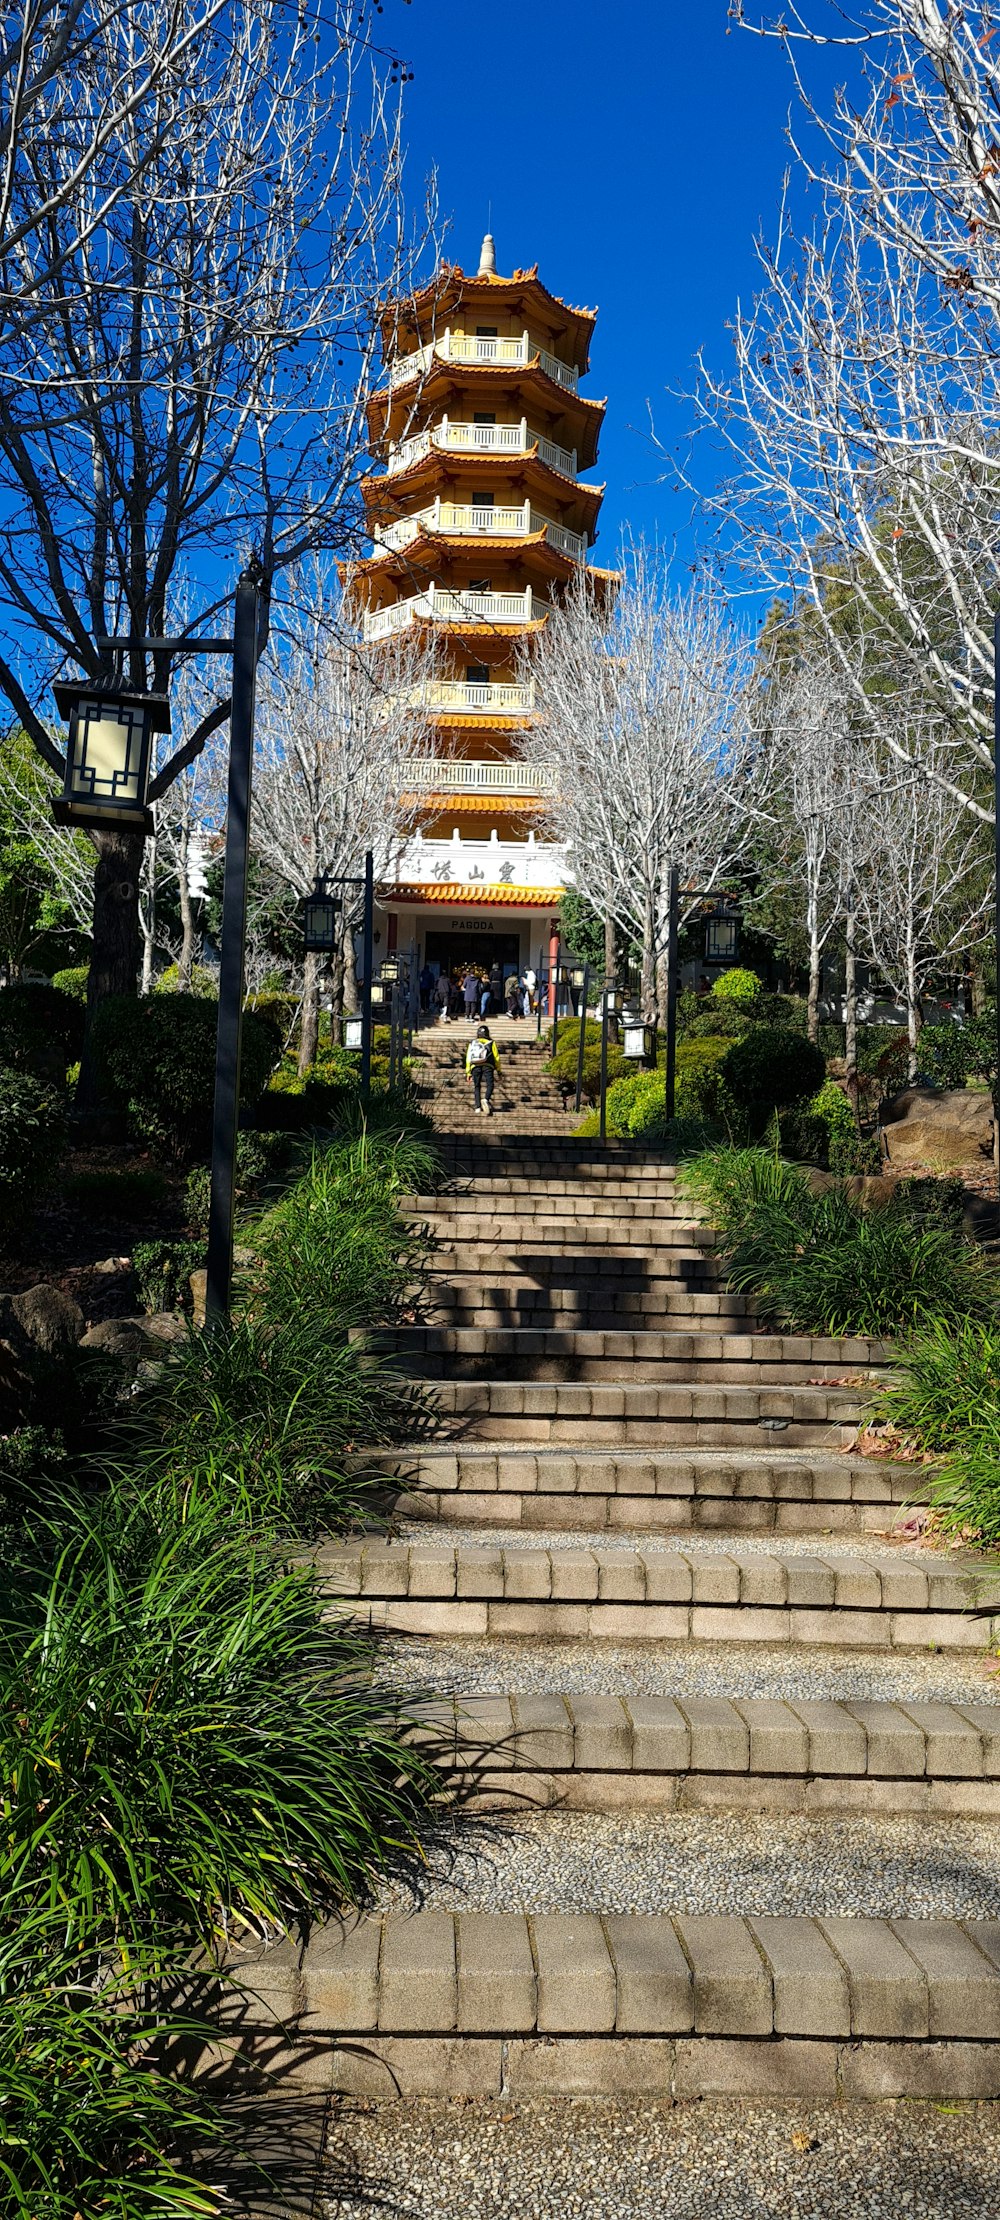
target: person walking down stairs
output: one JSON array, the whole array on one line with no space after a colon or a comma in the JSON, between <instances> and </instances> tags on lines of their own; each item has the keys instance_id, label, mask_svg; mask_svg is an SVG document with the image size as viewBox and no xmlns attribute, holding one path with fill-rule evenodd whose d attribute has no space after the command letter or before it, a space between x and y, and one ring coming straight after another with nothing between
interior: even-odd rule
<instances>
[{"instance_id":1,"label":"person walking down stairs","mask_svg":"<svg viewBox=\"0 0 1000 2220\"><path fill-rule=\"evenodd\" d=\"M466 1056L466 1071L473 1088L474 1108L478 1114L483 1110L482 1095L484 1091L486 1115L493 1116L493 1097L496 1075L500 1069L499 1051L487 1025L483 1024L469 1044Z\"/></svg>"}]
</instances>

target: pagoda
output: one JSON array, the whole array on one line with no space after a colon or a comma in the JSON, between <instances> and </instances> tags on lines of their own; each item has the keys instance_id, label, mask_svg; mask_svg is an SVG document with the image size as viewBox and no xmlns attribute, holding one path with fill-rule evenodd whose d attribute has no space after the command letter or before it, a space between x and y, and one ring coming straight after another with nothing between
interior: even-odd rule
<instances>
[{"instance_id":1,"label":"pagoda","mask_svg":"<svg viewBox=\"0 0 1000 2220\"><path fill-rule=\"evenodd\" d=\"M373 552L349 568L348 589L371 645L413 626L427 649L428 675L418 688L418 706L427 719L428 747L411 761L420 814L379 893L385 947L455 975L471 962L510 971L546 961L566 868L562 850L545 836L545 749L522 761L517 738L535 717L534 683L524 671L523 642L539 635L592 545L604 488L580 478L594 463L606 403L580 394L596 312L567 306L541 283L536 268L497 274L493 238L487 233L475 275L445 265L416 297L388 304L381 331L386 376L369 403L370 449L385 467L365 479L363 493ZM591 572L613 591L614 573Z\"/></svg>"}]
</instances>

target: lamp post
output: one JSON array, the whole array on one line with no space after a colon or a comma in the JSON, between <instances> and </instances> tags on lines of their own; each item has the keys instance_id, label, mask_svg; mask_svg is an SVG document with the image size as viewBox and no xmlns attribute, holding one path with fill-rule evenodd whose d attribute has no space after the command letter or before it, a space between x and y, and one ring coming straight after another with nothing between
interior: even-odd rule
<instances>
[{"instance_id":1,"label":"lamp post","mask_svg":"<svg viewBox=\"0 0 1000 2220\"><path fill-rule=\"evenodd\" d=\"M615 986L605 983L602 997L600 1081L600 1102L599 1121L601 1146L607 1146L606 1108L609 1019L620 1007L621 998L619 990Z\"/></svg>"},{"instance_id":2,"label":"lamp post","mask_svg":"<svg viewBox=\"0 0 1000 2220\"><path fill-rule=\"evenodd\" d=\"M585 1032L589 993L589 962L579 970L574 970L571 975L572 983L580 989L578 1005L579 1030L575 1106L576 1114L580 1113L582 1102L585 1043Z\"/></svg>"},{"instance_id":3,"label":"lamp post","mask_svg":"<svg viewBox=\"0 0 1000 2220\"><path fill-rule=\"evenodd\" d=\"M665 1110L667 1119L672 1120L675 1114L676 1084L676 1047L678 980L679 904L679 868L673 864L668 873L667 1006L666 1017L665 1068Z\"/></svg>"},{"instance_id":4,"label":"lamp post","mask_svg":"<svg viewBox=\"0 0 1000 2220\"><path fill-rule=\"evenodd\" d=\"M363 892L362 921L362 1006L360 1016L346 1019L343 1046L354 1051L360 1049L362 1058L360 1092L363 1103L370 1101L372 1034L374 888L373 852L367 850L363 875L338 874L332 883L341 887L361 888ZM333 913L344 911L344 896L330 896L328 889L330 874L323 874L304 906L303 923L303 944L306 951L324 949L328 952L335 950L337 929ZM314 929L317 937L309 938Z\"/></svg>"},{"instance_id":5,"label":"lamp post","mask_svg":"<svg viewBox=\"0 0 1000 2220\"><path fill-rule=\"evenodd\" d=\"M232 639L101 637L96 642L99 652L171 655L220 654L232 657L229 774L209 1217L206 1322L227 1316L231 1292L236 1141L238 1124L255 681L258 652L261 572L255 558L238 579ZM55 699L70 721L63 795L52 802L55 822L144 834L153 829L148 797L152 734L171 729L166 698L134 691L116 683L59 683Z\"/></svg>"}]
</instances>

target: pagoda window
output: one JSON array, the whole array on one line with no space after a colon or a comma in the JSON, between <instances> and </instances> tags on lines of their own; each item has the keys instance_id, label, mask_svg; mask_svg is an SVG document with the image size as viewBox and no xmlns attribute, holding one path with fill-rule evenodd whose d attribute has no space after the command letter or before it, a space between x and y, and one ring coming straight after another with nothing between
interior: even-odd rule
<instances>
[{"instance_id":1,"label":"pagoda window","mask_svg":"<svg viewBox=\"0 0 1000 2220\"><path fill-rule=\"evenodd\" d=\"M478 338L494 339L498 337L498 327L481 325L477 324L475 335Z\"/></svg>"},{"instance_id":2,"label":"pagoda window","mask_svg":"<svg viewBox=\"0 0 1000 2220\"><path fill-rule=\"evenodd\" d=\"M493 591L492 579L470 579L467 591L471 594L480 595L488 595Z\"/></svg>"},{"instance_id":3,"label":"pagoda window","mask_svg":"<svg viewBox=\"0 0 1000 2220\"><path fill-rule=\"evenodd\" d=\"M466 667L466 684L471 685L485 685L490 683L490 674L488 666L477 664Z\"/></svg>"},{"instance_id":4,"label":"pagoda window","mask_svg":"<svg viewBox=\"0 0 1000 2220\"><path fill-rule=\"evenodd\" d=\"M497 421L495 412L475 412L473 416L473 423L479 425L495 425Z\"/></svg>"}]
</instances>

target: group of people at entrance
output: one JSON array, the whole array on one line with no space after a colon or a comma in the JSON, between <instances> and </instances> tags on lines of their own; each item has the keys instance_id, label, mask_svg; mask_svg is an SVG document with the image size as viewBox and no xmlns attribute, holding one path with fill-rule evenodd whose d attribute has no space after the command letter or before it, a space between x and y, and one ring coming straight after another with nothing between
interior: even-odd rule
<instances>
[{"instance_id":1,"label":"group of people at entrance","mask_svg":"<svg viewBox=\"0 0 1000 2220\"><path fill-rule=\"evenodd\" d=\"M521 975L514 969L505 979L503 967L498 961L487 971L472 964L467 965L462 973L449 974L443 967L436 978L431 965L425 964L419 979L421 1011L446 1021L465 1017L468 1021L505 1014L514 1019L531 1016L537 1008L538 979L535 970L529 965Z\"/></svg>"}]
</instances>

